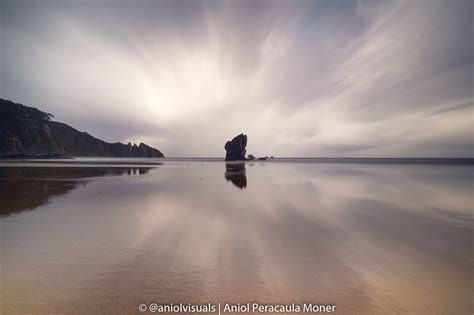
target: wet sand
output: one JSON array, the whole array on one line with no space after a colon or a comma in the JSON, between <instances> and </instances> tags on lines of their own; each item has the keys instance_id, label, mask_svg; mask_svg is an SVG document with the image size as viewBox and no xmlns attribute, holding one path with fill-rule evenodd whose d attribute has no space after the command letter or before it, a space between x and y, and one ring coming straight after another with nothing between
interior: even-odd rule
<instances>
[{"instance_id":1,"label":"wet sand","mask_svg":"<svg viewBox=\"0 0 474 315\"><path fill-rule=\"evenodd\" d=\"M138 313L139 303L240 303L253 302L277 304L312 302L316 304L336 304L336 314L472 314L472 208L473 168L469 165L441 165L321 163L272 163L258 162L235 166L216 161L187 161L183 160L143 165L61 165L61 161L50 165L0 165L1 314L49 313Z\"/></svg>"}]
</instances>

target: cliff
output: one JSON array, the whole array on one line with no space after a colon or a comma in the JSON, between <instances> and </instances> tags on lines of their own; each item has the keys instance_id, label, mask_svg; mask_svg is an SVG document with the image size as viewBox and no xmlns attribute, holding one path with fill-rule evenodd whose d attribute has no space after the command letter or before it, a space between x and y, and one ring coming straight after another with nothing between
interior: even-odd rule
<instances>
[{"instance_id":1,"label":"cliff","mask_svg":"<svg viewBox=\"0 0 474 315\"><path fill-rule=\"evenodd\" d=\"M162 157L164 156L160 151L141 142L138 146L136 144L108 143L92 136L85 132L81 132L66 124L50 120L55 116L51 114L43 112L35 108L29 107L6 100L0 99L0 156L28 156L51 155L86 157Z\"/></svg>"}]
</instances>

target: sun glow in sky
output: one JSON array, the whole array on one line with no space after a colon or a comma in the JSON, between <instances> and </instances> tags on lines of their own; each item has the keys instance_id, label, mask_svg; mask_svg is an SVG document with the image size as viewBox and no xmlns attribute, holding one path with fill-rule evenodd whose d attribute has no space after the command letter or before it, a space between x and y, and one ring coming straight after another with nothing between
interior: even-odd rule
<instances>
[{"instance_id":1,"label":"sun glow in sky","mask_svg":"<svg viewBox=\"0 0 474 315\"><path fill-rule=\"evenodd\" d=\"M57 119L110 142L145 142L160 149L168 156L224 156L224 142L243 131L249 136L248 152L256 155L369 157L374 156L473 156L473 1L277 1L25 1L3 0L0 4L1 56L0 97L54 113Z\"/></svg>"}]
</instances>

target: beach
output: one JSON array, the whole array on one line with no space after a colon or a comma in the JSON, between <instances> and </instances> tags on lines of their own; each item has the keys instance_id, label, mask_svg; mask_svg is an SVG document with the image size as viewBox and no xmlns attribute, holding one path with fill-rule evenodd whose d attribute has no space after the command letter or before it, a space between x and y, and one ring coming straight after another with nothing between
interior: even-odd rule
<instances>
[{"instance_id":1,"label":"beach","mask_svg":"<svg viewBox=\"0 0 474 315\"><path fill-rule=\"evenodd\" d=\"M443 314L470 314L472 310L472 190L473 167L467 164L442 164L327 161L296 160L254 161L227 164L218 159L128 159L77 159L73 162L51 160L34 163L0 162L1 300L3 312L11 314L138 313L140 303L187 304L250 303L287 305L308 303L334 305L337 314L390 314L394 313Z\"/></svg>"}]
</instances>

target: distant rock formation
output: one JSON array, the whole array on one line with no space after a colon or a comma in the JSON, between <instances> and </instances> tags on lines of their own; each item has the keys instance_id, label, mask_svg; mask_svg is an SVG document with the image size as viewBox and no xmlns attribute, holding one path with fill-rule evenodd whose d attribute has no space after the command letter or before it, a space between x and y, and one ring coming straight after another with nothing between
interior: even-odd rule
<instances>
[{"instance_id":1,"label":"distant rock formation","mask_svg":"<svg viewBox=\"0 0 474 315\"><path fill-rule=\"evenodd\" d=\"M229 161L246 160L245 156L246 150L247 140L247 136L243 134L240 134L232 139L231 141L227 141L225 145L226 155L225 161Z\"/></svg>"},{"instance_id":2,"label":"distant rock formation","mask_svg":"<svg viewBox=\"0 0 474 315\"><path fill-rule=\"evenodd\" d=\"M269 159L273 159L273 156L269 158L268 156L256 158L254 155L250 154L249 153L247 160L254 161L252 160L265 161Z\"/></svg>"},{"instance_id":3,"label":"distant rock formation","mask_svg":"<svg viewBox=\"0 0 474 315\"><path fill-rule=\"evenodd\" d=\"M85 132L81 132L63 123L51 121L53 115L41 111L35 108L29 107L6 100L0 99L0 156L8 157L36 157L40 156L63 157L72 156L86 157L164 157L160 151L141 142L138 146L136 144L108 143L92 136Z\"/></svg>"}]
</instances>

